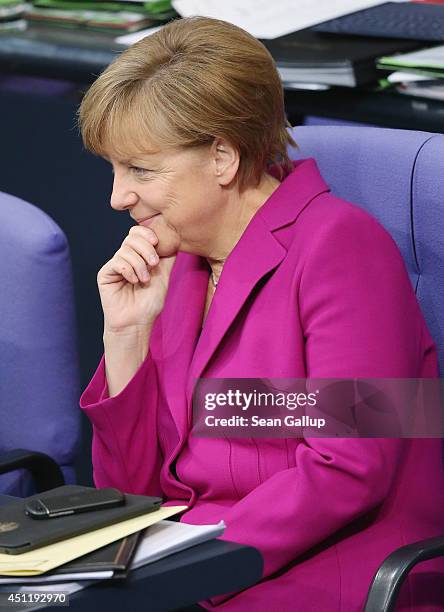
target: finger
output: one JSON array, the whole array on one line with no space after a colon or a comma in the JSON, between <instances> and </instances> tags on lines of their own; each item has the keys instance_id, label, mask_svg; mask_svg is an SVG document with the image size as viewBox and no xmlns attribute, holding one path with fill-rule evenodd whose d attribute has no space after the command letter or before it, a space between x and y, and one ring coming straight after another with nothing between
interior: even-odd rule
<instances>
[{"instance_id":1,"label":"finger","mask_svg":"<svg viewBox=\"0 0 444 612\"><path fill-rule=\"evenodd\" d=\"M128 282L132 284L139 282L139 280L132 267L128 262L119 256L116 253L109 263L111 268L111 274L114 275L115 274L123 278Z\"/></svg>"},{"instance_id":2,"label":"finger","mask_svg":"<svg viewBox=\"0 0 444 612\"><path fill-rule=\"evenodd\" d=\"M146 264L150 266L156 266L159 262L159 257L153 245L149 244L146 239L144 239L140 236L134 235L130 237L129 236L125 239L123 244L128 247L132 249L137 253L145 260Z\"/></svg>"},{"instance_id":3,"label":"finger","mask_svg":"<svg viewBox=\"0 0 444 612\"><path fill-rule=\"evenodd\" d=\"M147 264L146 260L129 245L122 245L118 252L119 255L132 266L133 270L137 277L141 282L146 282L148 278L147 273L149 274L150 271Z\"/></svg>"},{"instance_id":4,"label":"finger","mask_svg":"<svg viewBox=\"0 0 444 612\"><path fill-rule=\"evenodd\" d=\"M142 226L134 226L130 228L129 232L129 236L141 236L144 240L148 240L151 244L158 244L158 238L154 231L151 228Z\"/></svg>"},{"instance_id":5,"label":"finger","mask_svg":"<svg viewBox=\"0 0 444 612\"><path fill-rule=\"evenodd\" d=\"M132 249L130 247L122 246L116 254L118 270L129 282L147 282L150 277L148 269L145 260Z\"/></svg>"}]
</instances>

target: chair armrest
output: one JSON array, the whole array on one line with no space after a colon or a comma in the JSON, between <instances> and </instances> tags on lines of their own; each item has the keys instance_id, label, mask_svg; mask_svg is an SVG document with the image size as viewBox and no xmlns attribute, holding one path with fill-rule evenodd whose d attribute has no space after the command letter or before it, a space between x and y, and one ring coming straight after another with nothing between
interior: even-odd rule
<instances>
[{"instance_id":1,"label":"chair armrest","mask_svg":"<svg viewBox=\"0 0 444 612\"><path fill-rule=\"evenodd\" d=\"M418 563L444 555L444 537L435 537L401 547L396 550L387 557L381 565L374 577L369 590L365 607L363 612L394 612L397 598L403 582L407 576L408 572Z\"/></svg>"},{"instance_id":2,"label":"chair armrest","mask_svg":"<svg viewBox=\"0 0 444 612\"><path fill-rule=\"evenodd\" d=\"M0 475L14 470L24 468L30 471L34 480L36 491L40 492L60 486L64 485L64 476L58 464L50 457L44 453L22 449L16 449L0 453Z\"/></svg>"}]
</instances>

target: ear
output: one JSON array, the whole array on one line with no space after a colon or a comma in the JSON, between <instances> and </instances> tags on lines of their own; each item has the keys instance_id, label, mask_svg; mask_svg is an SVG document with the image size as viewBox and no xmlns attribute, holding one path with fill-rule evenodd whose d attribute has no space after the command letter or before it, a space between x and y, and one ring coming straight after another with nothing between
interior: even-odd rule
<instances>
[{"instance_id":1,"label":"ear","mask_svg":"<svg viewBox=\"0 0 444 612\"><path fill-rule=\"evenodd\" d=\"M211 153L214 164L214 172L217 180L220 185L227 185L231 183L236 176L239 167L240 159L238 150L228 141L222 138L215 137L211 147Z\"/></svg>"}]
</instances>

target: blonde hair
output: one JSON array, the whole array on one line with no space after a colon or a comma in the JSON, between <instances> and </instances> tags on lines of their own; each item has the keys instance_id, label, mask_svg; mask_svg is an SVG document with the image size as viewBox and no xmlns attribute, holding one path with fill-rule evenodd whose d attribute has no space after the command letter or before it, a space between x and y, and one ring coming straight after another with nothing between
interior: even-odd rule
<instances>
[{"instance_id":1,"label":"blonde hair","mask_svg":"<svg viewBox=\"0 0 444 612\"><path fill-rule=\"evenodd\" d=\"M123 158L146 154L167 147L178 148L211 145L215 136L228 140L239 152L240 161L237 178L239 192L252 185L257 186L268 164L277 164L280 180L294 169L286 151L288 145L297 146L286 128L291 126L286 117L282 84L273 59L263 44L241 28L225 21L203 17L191 17L172 21L155 33L146 37L124 51L100 75L84 96L78 112L80 130L85 147L97 155L106 155L110 149Z\"/></svg>"}]
</instances>

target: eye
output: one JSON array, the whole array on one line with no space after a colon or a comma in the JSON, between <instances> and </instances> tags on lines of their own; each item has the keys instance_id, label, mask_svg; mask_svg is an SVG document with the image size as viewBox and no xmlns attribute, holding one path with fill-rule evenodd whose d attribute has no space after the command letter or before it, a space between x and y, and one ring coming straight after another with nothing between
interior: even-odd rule
<instances>
[{"instance_id":1,"label":"eye","mask_svg":"<svg viewBox=\"0 0 444 612\"><path fill-rule=\"evenodd\" d=\"M137 177L144 177L148 172L149 174L150 170L134 166L129 166L130 171Z\"/></svg>"}]
</instances>

